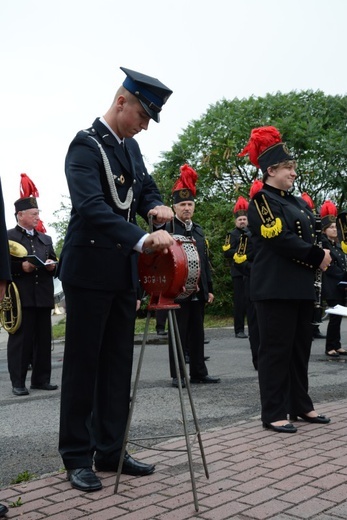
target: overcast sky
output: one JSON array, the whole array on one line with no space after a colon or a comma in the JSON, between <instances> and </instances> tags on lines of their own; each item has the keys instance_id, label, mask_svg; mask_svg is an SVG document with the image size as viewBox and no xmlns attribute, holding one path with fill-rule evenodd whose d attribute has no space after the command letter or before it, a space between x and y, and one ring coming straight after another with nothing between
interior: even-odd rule
<instances>
[{"instance_id":1,"label":"overcast sky","mask_svg":"<svg viewBox=\"0 0 347 520\"><path fill-rule=\"evenodd\" d=\"M19 196L20 173L27 173L35 183L40 193L39 201L41 216L49 234L55 237L54 230L49 226L64 194L68 194L64 171L64 160L68 146L77 131L90 126L96 117L103 115L110 106L115 92L126 76L118 67L123 66L158 78L174 91L161 113L161 123L151 122L148 130L136 136L150 172L162 153L168 150L191 121L199 118L210 106L222 99L246 98L271 93L311 89L334 95L347 95L346 54L347 0L166 0L58 0L2 0L0 9L1 103L2 124L0 130L1 145L0 170L5 201L7 228L15 226L13 203Z\"/></svg>"}]
</instances>

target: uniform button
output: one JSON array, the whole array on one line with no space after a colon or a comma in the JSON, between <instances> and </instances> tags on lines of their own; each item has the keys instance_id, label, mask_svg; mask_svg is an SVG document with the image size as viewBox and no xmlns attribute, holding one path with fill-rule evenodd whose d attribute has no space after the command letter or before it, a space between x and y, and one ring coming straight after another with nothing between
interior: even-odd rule
<instances>
[{"instance_id":1,"label":"uniform button","mask_svg":"<svg viewBox=\"0 0 347 520\"><path fill-rule=\"evenodd\" d=\"M136 198L135 199L134 197L133 202L136 202Z\"/></svg>"},{"instance_id":2,"label":"uniform button","mask_svg":"<svg viewBox=\"0 0 347 520\"><path fill-rule=\"evenodd\" d=\"M133 184L137 184L135 183L137 182L135 178L133 181Z\"/></svg>"},{"instance_id":3,"label":"uniform button","mask_svg":"<svg viewBox=\"0 0 347 520\"><path fill-rule=\"evenodd\" d=\"M93 246L95 244L95 240L90 240L90 242Z\"/></svg>"},{"instance_id":4,"label":"uniform button","mask_svg":"<svg viewBox=\"0 0 347 520\"><path fill-rule=\"evenodd\" d=\"M122 249L122 248L121 244L117 243L119 244L116 244L117 249Z\"/></svg>"}]
</instances>

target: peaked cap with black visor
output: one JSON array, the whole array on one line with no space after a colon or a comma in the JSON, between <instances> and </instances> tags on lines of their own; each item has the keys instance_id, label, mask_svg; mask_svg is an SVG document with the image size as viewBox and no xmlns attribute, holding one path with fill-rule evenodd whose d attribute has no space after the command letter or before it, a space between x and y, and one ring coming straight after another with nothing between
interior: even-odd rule
<instances>
[{"instance_id":1,"label":"peaked cap with black visor","mask_svg":"<svg viewBox=\"0 0 347 520\"><path fill-rule=\"evenodd\" d=\"M159 114L162 109L162 107L166 102L172 93L172 91L156 78L122 67L119 68L127 75L122 86L137 98L146 112L157 124L160 120Z\"/></svg>"}]
</instances>

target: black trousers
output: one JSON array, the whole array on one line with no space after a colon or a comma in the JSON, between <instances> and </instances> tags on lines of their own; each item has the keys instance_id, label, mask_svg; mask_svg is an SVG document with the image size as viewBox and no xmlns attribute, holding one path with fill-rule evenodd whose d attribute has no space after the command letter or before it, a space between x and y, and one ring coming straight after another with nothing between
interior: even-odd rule
<instances>
[{"instance_id":1,"label":"black trousers","mask_svg":"<svg viewBox=\"0 0 347 520\"><path fill-rule=\"evenodd\" d=\"M85 289L63 284L66 302L66 338L62 377L59 448L66 469L92 466L94 452L98 456L98 460L117 461L120 455L128 416L133 356L134 330L136 311L136 291L105 292Z\"/></svg>"},{"instance_id":2,"label":"black trousers","mask_svg":"<svg viewBox=\"0 0 347 520\"><path fill-rule=\"evenodd\" d=\"M243 276L236 277L232 277L233 287L233 296L234 318L234 326L235 334L240 332L244 332L246 313L247 305L246 294Z\"/></svg>"},{"instance_id":3,"label":"black trousers","mask_svg":"<svg viewBox=\"0 0 347 520\"><path fill-rule=\"evenodd\" d=\"M189 353L190 359L189 371L191 378L198 378L206 376L208 373L204 358L204 314L205 302L201 300L189 300L185 302L180 302L180 308L175 310L180 337L182 345L183 353ZM177 377L174 362L172 344L171 331L169 331L169 351L170 373L172 378Z\"/></svg>"},{"instance_id":4,"label":"black trousers","mask_svg":"<svg viewBox=\"0 0 347 520\"><path fill-rule=\"evenodd\" d=\"M287 419L287 414L297 414L308 413L314 409L313 404L308 394L308 366L311 349L312 337L312 322L313 302L306 300L265 300L256 302L256 308L258 320L260 339L260 345L258 353L258 372L260 391L262 421L268 423Z\"/></svg>"},{"instance_id":5,"label":"black trousers","mask_svg":"<svg viewBox=\"0 0 347 520\"><path fill-rule=\"evenodd\" d=\"M327 328L326 339L326 344L325 348L326 352L332 350L336 350L341 348L341 326L342 316L331 314L329 314L329 320ZM333 307L336 305L344 305L344 297L341 296L341 300L327 300L328 307Z\"/></svg>"},{"instance_id":6,"label":"black trousers","mask_svg":"<svg viewBox=\"0 0 347 520\"><path fill-rule=\"evenodd\" d=\"M7 347L8 365L8 369L13 387L24 387L29 364L32 364L31 381L32 385L39 386L50 382L51 372L51 308L47 307L22 307L22 323L18 330L13 334L9 334Z\"/></svg>"}]
</instances>

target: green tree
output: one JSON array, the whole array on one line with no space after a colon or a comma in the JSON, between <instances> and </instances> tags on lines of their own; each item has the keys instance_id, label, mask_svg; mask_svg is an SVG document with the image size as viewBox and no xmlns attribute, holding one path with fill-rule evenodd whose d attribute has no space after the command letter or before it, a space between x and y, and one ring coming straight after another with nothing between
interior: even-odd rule
<instances>
[{"instance_id":1,"label":"green tree","mask_svg":"<svg viewBox=\"0 0 347 520\"><path fill-rule=\"evenodd\" d=\"M308 192L318 208L325 199L330 198L341 208L346 204L347 190L346 176L347 166L347 96L327 96L321 91L294 91L287 94L268 94L264 97L229 101L224 99L211 106L199 120L192 121L174 144L170 151L163 153L163 160L155 166L154 177L167 203L171 205L171 190L179 174L179 167L185 163L190 164L199 174L197 189L195 220L201 224L209 241L214 271L214 286L216 301L207 311L220 314L232 312L229 270L225 263L222 250L226 233L233 227L232 209L238 196L248 197L250 186L255 178L261 178L261 173L244 158L239 158L238 154L246 144L252 129L259 126L270 125L278 127L289 149L293 151L298 161L296 193Z\"/></svg>"},{"instance_id":2,"label":"green tree","mask_svg":"<svg viewBox=\"0 0 347 520\"><path fill-rule=\"evenodd\" d=\"M57 231L57 242L55 245L55 252L59 258L63 245L64 239L66 234L69 221L70 217L71 207L71 201L69 195L63 195L63 200L61 201L60 208L53 213L57 220L49 224Z\"/></svg>"}]
</instances>

